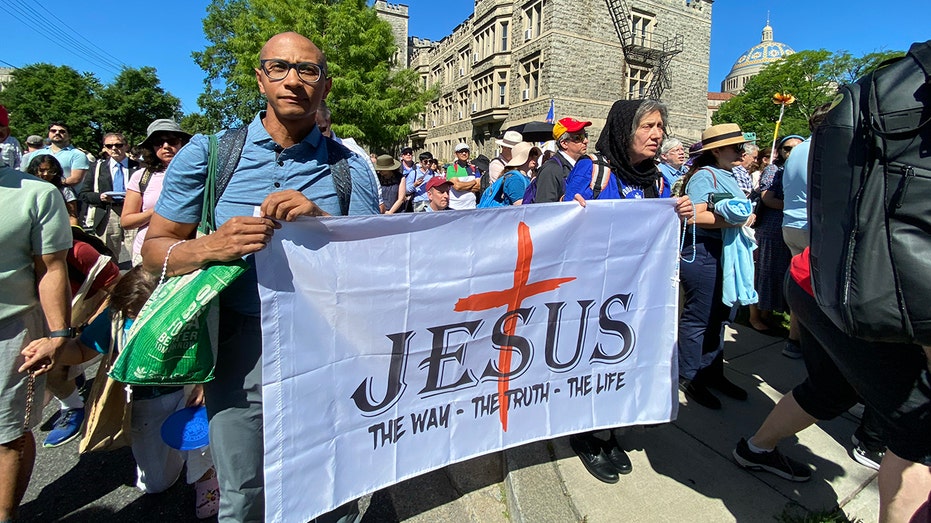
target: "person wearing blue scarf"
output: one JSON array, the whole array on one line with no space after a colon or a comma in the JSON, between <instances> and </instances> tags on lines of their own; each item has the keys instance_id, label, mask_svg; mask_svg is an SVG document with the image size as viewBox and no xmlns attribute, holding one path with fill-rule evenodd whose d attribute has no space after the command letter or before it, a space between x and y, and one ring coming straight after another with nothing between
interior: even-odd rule
<instances>
[{"instance_id":1,"label":"person wearing blue scarf","mask_svg":"<svg viewBox=\"0 0 931 523\"><path fill-rule=\"evenodd\" d=\"M709 389L715 389L733 399L746 400L747 392L724 377L723 366L723 326L732 319L734 307L724 304L725 263L732 269L740 267L740 282L753 281L752 264L731 260L725 262L724 231L731 228L738 230L743 224L751 224L755 216L745 212L746 219L741 222L739 213L732 213L733 222L724 218L729 210L726 200L731 200L738 208L742 203L733 200L744 195L730 169L741 161L743 145L746 141L739 126L735 124L719 124L706 129L702 134L702 147L684 180L685 191L695 205L696 244L685 246L682 253L683 259L695 258L693 263L683 263L679 271L685 298L678 331L679 367L679 387L690 400L711 409L721 409L721 402ZM736 285L732 294L738 294ZM732 276L731 283L738 281Z\"/></svg>"}]
</instances>

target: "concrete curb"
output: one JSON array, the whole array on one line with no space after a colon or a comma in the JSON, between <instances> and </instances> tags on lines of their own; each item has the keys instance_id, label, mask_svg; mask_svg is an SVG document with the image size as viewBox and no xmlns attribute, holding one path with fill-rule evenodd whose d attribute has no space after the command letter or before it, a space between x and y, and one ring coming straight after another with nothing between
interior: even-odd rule
<instances>
[{"instance_id":1,"label":"concrete curb","mask_svg":"<svg viewBox=\"0 0 931 523\"><path fill-rule=\"evenodd\" d=\"M557 467L557 460L553 453L550 441L540 441L504 451L504 486L509 515L512 522L527 523L545 521L582 521L582 517L574 505L565 483Z\"/></svg>"}]
</instances>

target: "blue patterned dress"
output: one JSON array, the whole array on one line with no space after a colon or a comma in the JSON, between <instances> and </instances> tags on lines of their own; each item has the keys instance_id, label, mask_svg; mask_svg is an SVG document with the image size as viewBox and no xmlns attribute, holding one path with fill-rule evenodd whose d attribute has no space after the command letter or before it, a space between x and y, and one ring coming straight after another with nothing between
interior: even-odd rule
<instances>
[{"instance_id":1,"label":"blue patterned dress","mask_svg":"<svg viewBox=\"0 0 931 523\"><path fill-rule=\"evenodd\" d=\"M782 230L783 211L768 207L760 200L756 210L757 216L756 239L758 243L757 264L755 275L755 286L759 296L758 309L781 312L786 310L783 295L783 281L791 260L791 254L783 239ZM783 191L782 182L783 168L770 164L761 175L759 191L773 191L778 199L783 199Z\"/></svg>"}]
</instances>

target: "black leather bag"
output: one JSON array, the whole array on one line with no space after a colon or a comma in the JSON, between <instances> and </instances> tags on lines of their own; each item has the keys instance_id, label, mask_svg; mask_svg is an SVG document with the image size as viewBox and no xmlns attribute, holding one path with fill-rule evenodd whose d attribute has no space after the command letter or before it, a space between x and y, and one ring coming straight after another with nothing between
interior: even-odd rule
<instances>
[{"instance_id":1,"label":"black leather bag","mask_svg":"<svg viewBox=\"0 0 931 523\"><path fill-rule=\"evenodd\" d=\"M809 160L809 201L812 283L818 304L837 326L851 336L874 341L931 344L931 156L931 41L913 44L906 57L884 65L854 83L841 87L830 112L814 133Z\"/></svg>"}]
</instances>

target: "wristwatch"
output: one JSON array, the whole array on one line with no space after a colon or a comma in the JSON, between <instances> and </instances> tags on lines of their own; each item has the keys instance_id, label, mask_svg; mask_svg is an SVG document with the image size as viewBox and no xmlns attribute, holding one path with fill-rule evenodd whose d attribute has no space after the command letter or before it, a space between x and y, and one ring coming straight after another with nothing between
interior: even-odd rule
<instances>
[{"instance_id":1,"label":"wristwatch","mask_svg":"<svg viewBox=\"0 0 931 523\"><path fill-rule=\"evenodd\" d=\"M59 330L52 331L48 334L47 338L74 338L77 333L77 329L73 327L68 328Z\"/></svg>"}]
</instances>

